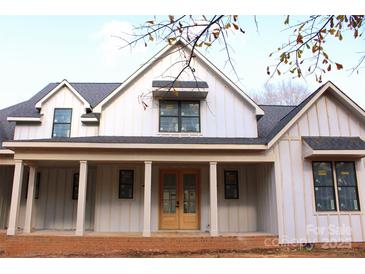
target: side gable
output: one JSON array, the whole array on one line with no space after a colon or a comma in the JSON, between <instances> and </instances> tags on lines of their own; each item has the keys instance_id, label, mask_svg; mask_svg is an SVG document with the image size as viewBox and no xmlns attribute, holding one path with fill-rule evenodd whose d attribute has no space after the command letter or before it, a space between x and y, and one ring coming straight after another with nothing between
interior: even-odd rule
<instances>
[{"instance_id":1,"label":"side gable","mask_svg":"<svg viewBox=\"0 0 365 274\"><path fill-rule=\"evenodd\" d=\"M272 147L304 114L317 102L322 98L325 93L330 96L334 98L344 107L360 119L365 122L365 111L360 107L336 86L330 81L320 87L308 97L299 105L287 114L284 118L280 120L276 127L273 130L267 137L268 143L268 148Z\"/></svg>"},{"instance_id":2,"label":"side gable","mask_svg":"<svg viewBox=\"0 0 365 274\"><path fill-rule=\"evenodd\" d=\"M190 45L182 40L180 40L171 46L167 46L159 52L149 60L140 68L134 73L130 76L117 88L103 100L94 108L94 112L100 113L103 107L126 87L129 85L153 66L156 62L160 61L165 58L168 58L169 53L178 47L191 52L192 49ZM194 52L196 58L210 69L228 85L235 91L249 104L255 109L256 115L264 115L263 109L258 106L255 102L224 74L216 67L203 55L196 50ZM199 80L204 80L203 78Z\"/></svg>"}]
</instances>

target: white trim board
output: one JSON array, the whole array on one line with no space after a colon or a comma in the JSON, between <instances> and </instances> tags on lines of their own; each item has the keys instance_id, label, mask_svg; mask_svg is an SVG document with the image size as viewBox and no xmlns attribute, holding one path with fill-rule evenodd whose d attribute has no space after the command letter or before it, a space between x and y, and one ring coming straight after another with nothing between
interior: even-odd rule
<instances>
[{"instance_id":1,"label":"white trim board","mask_svg":"<svg viewBox=\"0 0 365 274\"><path fill-rule=\"evenodd\" d=\"M7 116L7 121L10 122L35 122L40 123L41 121L41 117L15 117L9 116L8 118Z\"/></svg>"},{"instance_id":2,"label":"white trim board","mask_svg":"<svg viewBox=\"0 0 365 274\"><path fill-rule=\"evenodd\" d=\"M94 143L60 142L44 142L40 141L38 142L34 141L30 142L24 141L20 142L16 141L3 142L3 147L14 148L86 148L119 149L161 149L180 150L184 149L199 150L205 149L212 150L229 150L233 149L240 150L266 150L268 146L257 144L165 144L127 143Z\"/></svg>"},{"instance_id":3,"label":"white trim board","mask_svg":"<svg viewBox=\"0 0 365 274\"><path fill-rule=\"evenodd\" d=\"M145 71L157 61L163 58L164 54L181 44L189 50L192 51L192 47L181 39L171 46L167 46L160 51L135 72L125 81L94 108L94 112L101 113L102 107L127 86L141 75ZM219 76L234 90L241 96L255 109L256 115L264 115L264 111L246 94L231 80L203 55L199 51L195 49L194 51L195 55L201 62L207 66Z\"/></svg>"},{"instance_id":4,"label":"white trim board","mask_svg":"<svg viewBox=\"0 0 365 274\"><path fill-rule=\"evenodd\" d=\"M298 121L298 120L325 92L328 91L343 103L353 110L355 112L365 121L365 111L362 109L344 93L333 84L333 83L329 81L323 85L314 97L310 99L310 100L281 130L268 142L268 149L272 147L280 138L284 133L288 131L293 124Z\"/></svg>"},{"instance_id":5,"label":"white trim board","mask_svg":"<svg viewBox=\"0 0 365 274\"><path fill-rule=\"evenodd\" d=\"M82 97L80 93L76 91L69 82L65 79L60 83L52 90L45 96L40 99L36 104L35 107L39 109L41 108L43 103L45 102L50 98L63 87L65 86L82 102L83 102L85 110L86 109L91 109L91 107L84 97Z\"/></svg>"}]
</instances>

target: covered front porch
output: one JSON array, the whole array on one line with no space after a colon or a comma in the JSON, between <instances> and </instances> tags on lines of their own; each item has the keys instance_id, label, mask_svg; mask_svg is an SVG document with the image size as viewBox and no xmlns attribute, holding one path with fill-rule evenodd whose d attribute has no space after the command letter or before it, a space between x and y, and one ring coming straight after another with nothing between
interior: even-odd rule
<instances>
[{"instance_id":1,"label":"covered front porch","mask_svg":"<svg viewBox=\"0 0 365 274\"><path fill-rule=\"evenodd\" d=\"M174 151L162 150L157 151L149 150L97 150L73 149L67 153L59 150L39 149L37 153L24 149L17 149L15 153L15 162L10 210L7 231L8 235L20 234L43 235L48 233L66 236L73 235L83 236L120 235L135 237L218 236L270 236L277 235L277 224L275 178L273 159L270 153L258 151L212 151L196 150L191 152L183 150ZM237 196L233 198L226 197L225 171L235 171L238 176ZM132 177L132 195L126 197L127 189L121 190L121 173L128 170L127 176Z\"/></svg>"}]
</instances>

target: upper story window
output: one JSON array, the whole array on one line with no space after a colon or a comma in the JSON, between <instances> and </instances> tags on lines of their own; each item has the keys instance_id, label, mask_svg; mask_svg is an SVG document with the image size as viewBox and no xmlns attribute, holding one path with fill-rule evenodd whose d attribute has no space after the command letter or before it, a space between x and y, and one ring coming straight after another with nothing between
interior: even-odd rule
<instances>
[{"instance_id":1,"label":"upper story window","mask_svg":"<svg viewBox=\"0 0 365 274\"><path fill-rule=\"evenodd\" d=\"M52 134L52 138L63 137L70 137L71 130L72 110L71 108L56 108L54 111L53 129Z\"/></svg>"},{"instance_id":2,"label":"upper story window","mask_svg":"<svg viewBox=\"0 0 365 274\"><path fill-rule=\"evenodd\" d=\"M359 211L360 209L356 176L355 166L354 162L347 162L341 161L339 162L313 162L313 169L314 183L316 207L316 211L334 211L338 210L343 211Z\"/></svg>"},{"instance_id":3,"label":"upper story window","mask_svg":"<svg viewBox=\"0 0 365 274\"><path fill-rule=\"evenodd\" d=\"M200 132L200 101L182 101L160 100L159 123L159 132Z\"/></svg>"}]
</instances>

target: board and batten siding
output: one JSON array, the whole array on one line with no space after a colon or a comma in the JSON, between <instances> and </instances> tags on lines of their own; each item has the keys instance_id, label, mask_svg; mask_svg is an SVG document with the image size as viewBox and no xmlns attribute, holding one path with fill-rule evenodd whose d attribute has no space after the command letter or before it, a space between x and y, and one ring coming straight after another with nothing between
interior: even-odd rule
<instances>
[{"instance_id":1,"label":"board and batten siding","mask_svg":"<svg viewBox=\"0 0 365 274\"><path fill-rule=\"evenodd\" d=\"M16 124L14 135L14 140L27 139L34 139L51 138L52 136L54 113L54 108L72 108L71 137L86 136L98 136L98 126L90 125L86 125L81 122L81 115L85 113L84 105L76 95L66 87L63 87L52 96L42 105L41 114L42 115L40 124Z\"/></svg>"},{"instance_id":2,"label":"board and batten siding","mask_svg":"<svg viewBox=\"0 0 365 274\"><path fill-rule=\"evenodd\" d=\"M140 136L179 135L176 133L159 133L159 100L152 98L152 80L158 80L165 79L169 80L171 75L177 75L180 68L178 65L169 69L174 62L181 60L180 53L175 52L163 59L158 61L142 75L117 95L107 104L103 107L100 124L100 135L117 136ZM180 135L186 135L212 137L257 137L257 127L255 111L248 103L209 68L199 61L194 59L192 65L196 70L196 75L197 79L208 83L209 89L208 95L206 99L201 101L201 133L185 133ZM183 74L179 80L194 80L191 75ZM145 110L140 102L142 97L147 106Z\"/></svg>"},{"instance_id":3,"label":"board and batten siding","mask_svg":"<svg viewBox=\"0 0 365 274\"><path fill-rule=\"evenodd\" d=\"M99 232L141 232L143 225L143 186L144 178L143 165L123 164L117 165L110 164L106 165L97 165L96 183L95 214L94 231ZM133 199L118 199L119 187L119 171L123 169L128 170L134 170Z\"/></svg>"},{"instance_id":4,"label":"board and batten siding","mask_svg":"<svg viewBox=\"0 0 365 274\"><path fill-rule=\"evenodd\" d=\"M277 225L276 196L275 193L275 180L273 164L266 163L260 164L226 165L219 165L218 170L218 206L219 232L225 233L256 232L262 232L278 234ZM224 170L237 170L239 181L239 199L224 199Z\"/></svg>"},{"instance_id":5,"label":"board and batten siding","mask_svg":"<svg viewBox=\"0 0 365 274\"><path fill-rule=\"evenodd\" d=\"M303 158L301 136L365 136L365 125L336 99L331 94L325 93L300 118L283 136L272 148L275 153L277 168L277 182L279 201L279 237L281 243L334 242L342 242L351 241L356 242L365 241L365 175L359 166L365 164L360 160L356 162L357 176L358 182L361 212L349 212L318 213L315 209L312 162Z\"/></svg>"},{"instance_id":6,"label":"board and batten siding","mask_svg":"<svg viewBox=\"0 0 365 274\"><path fill-rule=\"evenodd\" d=\"M10 207L12 188L13 181L14 167L12 166L7 166L3 165L5 166L0 166L0 229L4 229L7 227L9 211Z\"/></svg>"},{"instance_id":7,"label":"board and batten siding","mask_svg":"<svg viewBox=\"0 0 365 274\"><path fill-rule=\"evenodd\" d=\"M79 168L63 167L41 167L36 170L41 173L39 199L35 199L33 205L32 225L34 229L41 230L74 230L76 227L77 205L77 200L72 199L73 175L79 172ZM88 175L86 208L85 221L85 226L86 230L93 230L94 214L95 192L95 175L96 171L94 167L89 167ZM29 169L27 167L24 172L24 178L22 188L20 208L18 218L18 226L22 228L24 224L25 217L26 197L27 182Z\"/></svg>"},{"instance_id":8,"label":"board and batten siding","mask_svg":"<svg viewBox=\"0 0 365 274\"><path fill-rule=\"evenodd\" d=\"M275 193L274 189L275 185L272 164L258 164L256 165L232 165L218 166L218 181L219 231L223 233L228 232L252 232L257 231L277 234L277 222ZM142 232L143 225L144 179L144 166L139 164L118 164L113 165L97 165L96 186L95 214L94 231L99 232ZM151 231L159 231L159 169L200 169L200 231L209 233L210 225L209 213L210 209L209 196L209 166L202 164L153 164L152 171L151 216ZM221 175L224 169L239 169L241 178L240 185L240 200L224 200L223 179ZM131 169L135 171L133 199L118 199L119 169Z\"/></svg>"}]
</instances>

